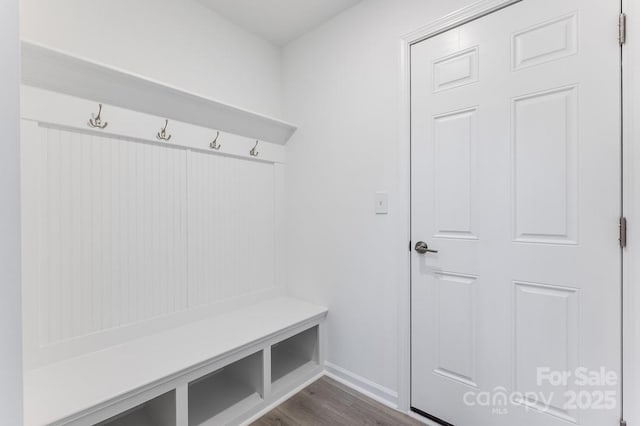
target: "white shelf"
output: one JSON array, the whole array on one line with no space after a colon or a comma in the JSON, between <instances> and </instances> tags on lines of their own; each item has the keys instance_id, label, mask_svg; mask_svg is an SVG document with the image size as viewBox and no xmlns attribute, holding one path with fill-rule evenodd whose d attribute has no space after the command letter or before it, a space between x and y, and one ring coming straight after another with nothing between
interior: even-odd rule
<instances>
[{"instance_id":1,"label":"white shelf","mask_svg":"<svg viewBox=\"0 0 640 426\"><path fill-rule=\"evenodd\" d=\"M98 424L97 426L175 426L176 422L176 417L175 392L171 391L133 409Z\"/></svg>"},{"instance_id":2,"label":"white shelf","mask_svg":"<svg viewBox=\"0 0 640 426\"><path fill-rule=\"evenodd\" d=\"M318 327L316 326L302 332L271 347L271 373L272 387L275 392L288 387L291 382L318 368Z\"/></svg>"},{"instance_id":3,"label":"white shelf","mask_svg":"<svg viewBox=\"0 0 640 426\"><path fill-rule=\"evenodd\" d=\"M32 43L22 41L22 83L26 85L57 92L179 121L268 142L284 145L298 128L294 125L271 117L217 101L122 70Z\"/></svg>"},{"instance_id":4,"label":"white shelf","mask_svg":"<svg viewBox=\"0 0 640 426\"><path fill-rule=\"evenodd\" d=\"M190 384L188 393L189 421L189 426L214 425L222 425L227 424L261 402L263 390L262 352L259 352L229 365Z\"/></svg>"},{"instance_id":5,"label":"white shelf","mask_svg":"<svg viewBox=\"0 0 640 426\"><path fill-rule=\"evenodd\" d=\"M319 366L318 362L314 361L304 361L300 359L296 359L292 365L296 366L288 371L279 378L272 382L272 390L274 394L279 394L291 388L307 378L317 373Z\"/></svg>"},{"instance_id":6,"label":"white shelf","mask_svg":"<svg viewBox=\"0 0 640 426\"><path fill-rule=\"evenodd\" d=\"M126 397L154 387L163 378L176 377L195 368L223 359L233 352L247 348L299 327L321 321L326 315L328 309L286 297L279 297L216 316L103 350L27 372L24 377L25 413L25 426L37 426L62 423L72 417L77 418L108 406L117 397Z\"/></svg>"}]
</instances>

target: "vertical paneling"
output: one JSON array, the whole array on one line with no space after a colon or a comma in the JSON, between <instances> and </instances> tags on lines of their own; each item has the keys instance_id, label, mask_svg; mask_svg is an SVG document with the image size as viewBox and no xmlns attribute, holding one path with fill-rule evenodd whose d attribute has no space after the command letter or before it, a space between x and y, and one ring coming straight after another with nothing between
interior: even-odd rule
<instances>
[{"instance_id":1,"label":"vertical paneling","mask_svg":"<svg viewBox=\"0 0 640 426\"><path fill-rule=\"evenodd\" d=\"M142 322L179 315L162 324L177 324L194 317L199 308L223 306L228 302L273 291L276 286L276 237L278 190L282 186L273 163L253 161L45 126L24 120L23 161L24 270L25 312L30 312L25 334L29 363L47 362L57 356L36 354L55 347L56 353L81 353L83 346L78 339L91 339L90 348L96 349L100 334L129 329L143 333ZM105 334L104 346L118 340ZM122 336L134 336L136 332L127 332Z\"/></svg>"},{"instance_id":2,"label":"vertical paneling","mask_svg":"<svg viewBox=\"0 0 640 426\"><path fill-rule=\"evenodd\" d=\"M29 223L37 227L24 241L29 255L24 261L25 270L35 270L25 285L36 287L38 296L39 344L43 346L165 315L187 308L184 288L187 275L186 196L186 155L184 151L50 128L40 127L38 140L26 142L29 167L22 172L29 188L24 205L28 209Z\"/></svg>"},{"instance_id":3,"label":"vertical paneling","mask_svg":"<svg viewBox=\"0 0 640 426\"><path fill-rule=\"evenodd\" d=\"M275 286L275 246L274 237L275 217L274 194L274 165L194 152L189 152L189 304L193 306L213 303L270 289Z\"/></svg>"}]
</instances>

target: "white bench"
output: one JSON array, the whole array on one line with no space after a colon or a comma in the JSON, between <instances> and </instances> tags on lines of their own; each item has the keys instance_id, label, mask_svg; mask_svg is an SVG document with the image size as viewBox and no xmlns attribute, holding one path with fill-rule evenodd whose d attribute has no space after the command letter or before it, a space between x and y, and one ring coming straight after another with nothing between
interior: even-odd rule
<instances>
[{"instance_id":1,"label":"white bench","mask_svg":"<svg viewBox=\"0 0 640 426\"><path fill-rule=\"evenodd\" d=\"M25 426L58 425L91 425L116 419L113 424L143 426L147 424L156 426L238 424L245 421L323 371L323 322L328 309L293 299L284 297L273 299L76 358L67 360L25 373Z\"/></svg>"}]
</instances>

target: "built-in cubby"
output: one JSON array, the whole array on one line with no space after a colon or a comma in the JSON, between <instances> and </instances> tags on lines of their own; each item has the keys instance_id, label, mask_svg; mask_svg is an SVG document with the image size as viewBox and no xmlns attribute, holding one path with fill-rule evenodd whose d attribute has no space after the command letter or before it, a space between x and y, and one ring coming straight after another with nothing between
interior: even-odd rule
<instances>
[{"instance_id":1,"label":"built-in cubby","mask_svg":"<svg viewBox=\"0 0 640 426\"><path fill-rule=\"evenodd\" d=\"M98 424L97 426L176 426L176 404L175 391L170 391L143 404Z\"/></svg>"},{"instance_id":2,"label":"built-in cubby","mask_svg":"<svg viewBox=\"0 0 640 426\"><path fill-rule=\"evenodd\" d=\"M280 342L276 343L271 346L271 375L272 387L276 393L282 388L286 388L290 382L309 371L315 369L318 365L319 354L318 326L315 326Z\"/></svg>"},{"instance_id":3,"label":"built-in cubby","mask_svg":"<svg viewBox=\"0 0 640 426\"><path fill-rule=\"evenodd\" d=\"M197 322L89 354L81 358L74 358L29 372L25 377L26 401L24 426L61 425L134 426L237 425L252 419L323 372L322 324L328 311L324 308L281 296ZM122 360L131 360L136 368L123 364ZM152 352L154 362L147 362Z\"/></svg>"},{"instance_id":4,"label":"built-in cubby","mask_svg":"<svg viewBox=\"0 0 640 426\"><path fill-rule=\"evenodd\" d=\"M263 395L263 352L260 351L226 366L190 383L188 391L189 421L189 426L206 425L222 425L228 423L262 401Z\"/></svg>"}]
</instances>

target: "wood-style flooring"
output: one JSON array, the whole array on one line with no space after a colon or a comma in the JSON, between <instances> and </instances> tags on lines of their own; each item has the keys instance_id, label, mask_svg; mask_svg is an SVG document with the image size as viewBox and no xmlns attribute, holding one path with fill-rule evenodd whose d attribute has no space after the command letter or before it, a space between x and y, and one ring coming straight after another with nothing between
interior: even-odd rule
<instances>
[{"instance_id":1,"label":"wood-style flooring","mask_svg":"<svg viewBox=\"0 0 640 426\"><path fill-rule=\"evenodd\" d=\"M327 377L323 377L300 392L256 421L250 426L361 426L377 425L384 426L424 426L424 424L410 417L389 408L331 379Z\"/></svg>"}]
</instances>

